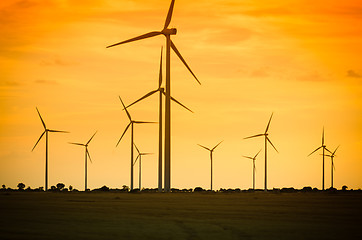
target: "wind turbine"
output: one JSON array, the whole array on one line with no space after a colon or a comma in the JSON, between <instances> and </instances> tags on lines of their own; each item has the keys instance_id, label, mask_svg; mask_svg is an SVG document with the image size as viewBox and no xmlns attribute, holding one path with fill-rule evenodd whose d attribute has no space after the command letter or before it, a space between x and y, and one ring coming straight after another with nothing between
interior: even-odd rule
<instances>
[{"instance_id":1,"label":"wind turbine","mask_svg":"<svg viewBox=\"0 0 362 240\"><path fill-rule=\"evenodd\" d=\"M339 147L339 146L329 155L324 155L327 156L331 158L331 188L335 187L334 186L333 181L334 172L335 168L334 163L334 157L336 156L335 154L337 150Z\"/></svg>"},{"instance_id":2,"label":"wind turbine","mask_svg":"<svg viewBox=\"0 0 362 240\"><path fill-rule=\"evenodd\" d=\"M325 165L324 167L325 163L324 165L325 159L325 150L326 150L331 153L326 147L325 143L324 142L324 129L323 127L322 138L322 145L316 149L311 153L307 156L313 155L312 154L322 148L323 150L322 157L323 155L322 168L322 190L324 190L324 171Z\"/></svg>"},{"instance_id":3,"label":"wind turbine","mask_svg":"<svg viewBox=\"0 0 362 240\"><path fill-rule=\"evenodd\" d=\"M119 98L128 117L130 122L125 129L118 142L117 143L116 148L129 128L130 126L131 128L131 185L131 190L133 190L133 158L134 160L133 155L134 135L134 124L142 124L149 123L153 123L155 122L138 121L132 120L131 116L125 106L121 98L120 96Z\"/></svg>"},{"instance_id":4,"label":"wind turbine","mask_svg":"<svg viewBox=\"0 0 362 240\"><path fill-rule=\"evenodd\" d=\"M139 189L141 192L141 168L142 160L142 156L146 155L150 155L153 153L144 153L140 152L136 145L134 144L135 147L138 153L138 157L137 155L135 162L134 161L134 166L139 158Z\"/></svg>"},{"instance_id":5,"label":"wind turbine","mask_svg":"<svg viewBox=\"0 0 362 240\"><path fill-rule=\"evenodd\" d=\"M170 69L170 56L171 48L176 54L190 72L194 77L199 84L201 84L184 59L174 44L171 39L171 35L175 35L178 31L174 28L168 28L171 21L174 5L175 0L172 0L166 19L163 29L160 31L154 31L111 45L106 47L108 48L127 43L144 39L160 35L164 35L166 38L166 89L165 93L166 97L165 112L165 171L165 191L169 192L171 188L171 126L171 92Z\"/></svg>"},{"instance_id":6,"label":"wind turbine","mask_svg":"<svg viewBox=\"0 0 362 240\"><path fill-rule=\"evenodd\" d=\"M275 150L275 151L279 153L277 149L275 147L271 141L268 136L268 131L273 114L274 113L272 113L266 128L265 132L261 134L259 134L252 136L244 138L245 139L253 138L255 137L264 136L265 138L265 179L264 186L265 184L264 190L267 191L267 143L269 142L271 145Z\"/></svg>"},{"instance_id":7,"label":"wind turbine","mask_svg":"<svg viewBox=\"0 0 362 240\"><path fill-rule=\"evenodd\" d=\"M88 156L91 163L92 163L91 157L88 150L88 145L91 141L97 132L97 130L92 136L87 142L88 143L83 144L81 143L77 143L69 142L69 144L77 145L82 146L86 147L85 148L85 190L86 192L88 188L87 187L87 158Z\"/></svg>"},{"instance_id":8,"label":"wind turbine","mask_svg":"<svg viewBox=\"0 0 362 240\"><path fill-rule=\"evenodd\" d=\"M211 149L199 144L198 145L203 148L209 151L210 151L211 168L211 186L210 188L212 192L213 188L213 151L224 141L219 142L216 146L215 146Z\"/></svg>"},{"instance_id":9,"label":"wind turbine","mask_svg":"<svg viewBox=\"0 0 362 240\"><path fill-rule=\"evenodd\" d=\"M253 161L253 190L255 190L255 174L256 168L255 164L256 158L261 151L261 149L254 157L244 156L243 157L250 159L254 160Z\"/></svg>"},{"instance_id":10,"label":"wind turbine","mask_svg":"<svg viewBox=\"0 0 362 240\"><path fill-rule=\"evenodd\" d=\"M162 49L161 47L161 52L159 76L159 81L158 88L148 93L142 97L126 107L127 108L128 108L133 105L146 98L151 96L156 93L159 92L159 140L158 167L158 191L161 192L162 190L162 128L162 112L163 114L162 107L162 96L166 94L163 87L161 87L162 83ZM175 99L171 96L171 100L175 102L183 107L189 111L192 112L191 110Z\"/></svg>"},{"instance_id":11,"label":"wind turbine","mask_svg":"<svg viewBox=\"0 0 362 240\"><path fill-rule=\"evenodd\" d=\"M49 190L48 189L48 133L51 132L68 133L70 133L66 131L52 130L47 128L45 123L38 109L36 107L36 109L41 120L42 124L44 128L44 132L43 132L34 146L32 150L33 151L41 139L44 135L45 133L46 141L46 156L45 173L45 191Z\"/></svg>"}]
</instances>

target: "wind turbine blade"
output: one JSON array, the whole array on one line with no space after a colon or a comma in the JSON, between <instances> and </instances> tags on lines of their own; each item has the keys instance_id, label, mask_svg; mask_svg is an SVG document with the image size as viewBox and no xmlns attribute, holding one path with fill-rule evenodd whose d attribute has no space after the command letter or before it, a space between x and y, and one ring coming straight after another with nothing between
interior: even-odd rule
<instances>
[{"instance_id":1,"label":"wind turbine blade","mask_svg":"<svg viewBox=\"0 0 362 240\"><path fill-rule=\"evenodd\" d=\"M161 50L160 63L159 78L159 84L158 88L161 88L162 82L162 57L163 47L161 47Z\"/></svg>"},{"instance_id":2,"label":"wind turbine blade","mask_svg":"<svg viewBox=\"0 0 362 240\"><path fill-rule=\"evenodd\" d=\"M210 151L212 150L202 145L198 144L196 144L203 148L209 151Z\"/></svg>"},{"instance_id":3,"label":"wind turbine blade","mask_svg":"<svg viewBox=\"0 0 362 240\"><path fill-rule=\"evenodd\" d=\"M256 158L261 151L263 149L260 149L258 153L254 156L254 160Z\"/></svg>"},{"instance_id":4,"label":"wind turbine blade","mask_svg":"<svg viewBox=\"0 0 362 240\"><path fill-rule=\"evenodd\" d=\"M95 135L96 135L97 131L96 131L86 144L87 146L89 144Z\"/></svg>"},{"instance_id":5,"label":"wind turbine blade","mask_svg":"<svg viewBox=\"0 0 362 240\"><path fill-rule=\"evenodd\" d=\"M141 121L133 121L134 123L139 124L153 123L158 123L156 122Z\"/></svg>"},{"instance_id":6,"label":"wind turbine blade","mask_svg":"<svg viewBox=\"0 0 362 240\"><path fill-rule=\"evenodd\" d=\"M158 89L153 91L152 91L148 93L142 97L126 107L127 108L128 108L133 105L139 102L140 101L141 101L146 98L150 96L159 91Z\"/></svg>"},{"instance_id":7,"label":"wind turbine blade","mask_svg":"<svg viewBox=\"0 0 362 240\"><path fill-rule=\"evenodd\" d=\"M44 131L41 135L32 149L32 151L33 151L41 139L45 133L47 131Z\"/></svg>"},{"instance_id":8,"label":"wind turbine blade","mask_svg":"<svg viewBox=\"0 0 362 240\"><path fill-rule=\"evenodd\" d=\"M124 108L124 110L125 110L128 117L130 121L132 121L131 117L129 113L122 100L120 96L119 97L119 98Z\"/></svg>"},{"instance_id":9,"label":"wind turbine blade","mask_svg":"<svg viewBox=\"0 0 362 240\"><path fill-rule=\"evenodd\" d=\"M333 154L330 150L325 147L326 150L331 154Z\"/></svg>"},{"instance_id":10,"label":"wind turbine blade","mask_svg":"<svg viewBox=\"0 0 362 240\"><path fill-rule=\"evenodd\" d=\"M313 154L315 152L322 148L322 146L319 147L313 151L313 152L308 155L309 156Z\"/></svg>"},{"instance_id":11,"label":"wind turbine blade","mask_svg":"<svg viewBox=\"0 0 362 240\"><path fill-rule=\"evenodd\" d=\"M244 138L245 139L253 138L256 137L263 136L266 134L258 134L256 135Z\"/></svg>"},{"instance_id":12,"label":"wind turbine blade","mask_svg":"<svg viewBox=\"0 0 362 240\"><path fill-rule=\"evenodd\" d=\"M91 163L92 163L91 157L87 148L86 147L86 152L88 156Z\"/></svg>"},{"instance_id":13,"label":"wind turbine blade","mask_svg":"<svg viewBox=\"0 0 362 240\"><path fill-rule=\"evenodd\" d=\"M140 153L140 152L135 143L134 142L134 147L135 147L138 153L139 155Z\"/></svg>"},{"instance_id":14,"label":"wind turbine blade","mask_svg":"<svg viewBox=\"0 0 362 240\"><path fill-rule=\"evenodd\" d=\"M216 149L223 141L222 141L218 143L212 150L212 151Z\"/></svg>"},{"instance_id":15,"label":"wind turbine blade","mask_svg":"<svg viewBox=\"0 0 362 240\"><path fill-rule=\"evenodd\" d=\"M85 146L87 145L79 143L67 142L70 144L84 146Z\"/></svg>"},{"instance_id":16,"label":"wind turbine blade","mask_svg":"<svg viewBox=\"0 0 362 240\"><path fill-rule=\"evenodd\" d=\"M139 153L142 155L153 155L153 153Z\"/></svg>"},{"instance_id":17,"label":"wind turbine blade","mask_svg":"<svg viewBox=\"0 0 362 240\"><path fill-rule=\"evenodd\" d=\"M174 5L174 0L172 0L167 16L164 27L164 29L168 29L167 28L169 25L171 21L173 11Z\"/></svg>"},{"instance_id":18,"label":"wind turbine blade","mask_svg":"<svg viewBox=\"0 0 362 240\"><path fill-rule=\"evenodd\" d=\"M188 65L178 50L172 41L171 42L171 47L174 51L176 54L184 64L186 67L194 77L199 84L201 85L200 81L197 78Z\"/></svg>"},{"instance_id":19,"label":"wind turbine blade","mask_svg":"<svg viewBox=\"0 0 362 240\"><path fill-rule=\"evenodd\" d=\"M194 112L184 105L177 100L171 96L171 100L175 102L184 108L192 113L194 113ZM165 95L165 92L162 93Z\"/></svg>"},{"instance_id":20,"label":"wind turbine blade","mask_svg":"<svg viewBox=\"0 0 362 240\"><path fill-rule=\"evenodd\" d=\"M137 161L140 156L140 153L135 160L133 164L133 167L135 165Z\"/></svg>"},{"instance_id":21,"label":"wind turbine blade","mask_svg":"<svg viewBox=\"0 0 362 240\"><path fill-rule=\"evenodd\" d=\"M324 145L324 128L323 126L322 137L322 145Z\"/></svg>"},{"instance_id":22,"label":"wind turbine blade","mask_svg":"<svg viewBox=\"0 0 362 240\"><path fill-rule=\"evenodd\" d=\"M132 38L118 43L107 46L106 48L108 48L123 44L131 42L140 40L152 37L159 35L163 34L162 33L158 31L154 31L152 32L151 32L141 35L137 37Z\"/></svg>"},{"instance_id":23,"label":"wind turbine blade","mask_svg":"<svg viewBox=\"0 0 362 240\"><path fill-rule=\"evenodd\" d=\"M70 133L68 131L64 131L54 130L49 130L47 131L52 132L65 133Z\"/></svg>"},{"instance_id":24,"label":"wind turbine blade","mask_svg":"<svg viewBox=\"0 0 362 240\"><path fill-rule=\"evenodd\" d=\"M340 145L334 150L335 151L331 154L334 155L335 154Z\"/></svg>"},{"instance_id":25,"label":"wind turbine blade","mask_svg":"<svg viewBox=\"0 0 362 240\"><path fill-rule=\"evenodd\" d=\"M128 129L132 123L129 123L121 136L117 144L116 143L116 147L117 147L123 137Z\"/></svg>"},{"instance_id":26,"label":"wind turbine blade","mask_svg":"<svg viewBox=\"0 0 362 240\"><path fill-rule=\"evenodd\" d=\"M248 156L242 156L249 159L252 159L253 161L253 158Z\"/></svg>"},{"instance_id":27,"label":"wind turbine blade","mask_svg":"<svg viewBox=\"0 0 362 240\"><path fill-rule=\"evenodd\" d=\"M277 152L279 153L277 149L275 147L271 141L268 137L266 137L268 142L269 142L276 151Z\"/></svg>"},{"instance_id":28,"label":"wind turbine blade","mask_svg":"<svg viewBox=\"0 0 362 240\"><path fill-rule=\"evenodd\" d=\"M273 116L273 113L272 113L267 126L265 132L266 134L268 130L270 125L271 120Z\"/></svg>"},{"instance_id":29,"label":"wind turbine blade","mask_svg":"<svg viewBox=\"0 0 362 240\"><path fill-rule=\"evenodd\" d=\"M46 127L45 123L42 118L40 113L37 107L36 108L36 109L40 118L43 125L44 129L46 129Z\"/></svg>"}]
</instances>

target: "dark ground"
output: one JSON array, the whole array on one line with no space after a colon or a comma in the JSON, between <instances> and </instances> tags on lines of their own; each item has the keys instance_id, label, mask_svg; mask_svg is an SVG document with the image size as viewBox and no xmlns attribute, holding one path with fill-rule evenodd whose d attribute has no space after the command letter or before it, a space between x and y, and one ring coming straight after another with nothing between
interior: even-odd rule
<instances>
[{"instance_id":1,"label":"dark ground","mask_svg":"<svg viewBox=\"0 0 362 240\"><path fill-rule=\"evenodd\" d=\"M78 192L1 192L0 197L0 239L151 239L219 239L223 240L236 239L362 239L362 192L340 192L336 193L318 192L275 193L271 192L221 193L144 193Z\"/></svg>"}]
</instances>

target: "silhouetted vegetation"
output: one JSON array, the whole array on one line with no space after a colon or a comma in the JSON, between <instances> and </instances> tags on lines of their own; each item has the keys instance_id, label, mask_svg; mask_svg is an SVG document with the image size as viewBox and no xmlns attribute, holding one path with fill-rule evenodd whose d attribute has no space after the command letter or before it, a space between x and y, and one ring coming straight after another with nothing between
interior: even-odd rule
<instances>
[{"instance_id":1,"label":"silhouetted vegetation","mask_svg":"<svg viewBox=\"0 0 362 240\"><path fill-rule=\"evenodd\" d=\"M16 186L19 188L17 189L21 191L24 190L25 186L25 184L24 183L20 183Z\"/></svg>"}]
</instances>

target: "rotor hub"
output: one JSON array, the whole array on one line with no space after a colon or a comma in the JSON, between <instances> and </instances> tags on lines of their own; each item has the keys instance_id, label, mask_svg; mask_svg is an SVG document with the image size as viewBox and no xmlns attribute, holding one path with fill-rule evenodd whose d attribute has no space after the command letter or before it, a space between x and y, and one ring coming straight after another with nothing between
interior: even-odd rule
<instances>
[{"instance_id":1,"label":"rotor hub","mask_svg":"<svg viewBox=\"0 0 362 240\"><path fill-rule=\"evenodd\" d=\"M177 31L177 29L176 28L172 28L170 29L166 29L162 30L162 33L165 35L176 35Z\"/></svg>"}]
</instances>

